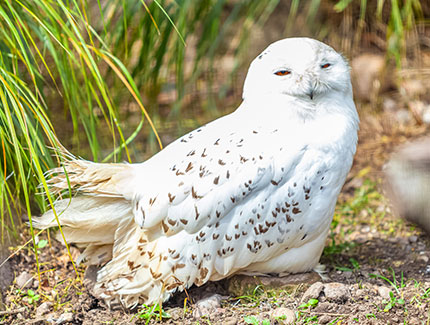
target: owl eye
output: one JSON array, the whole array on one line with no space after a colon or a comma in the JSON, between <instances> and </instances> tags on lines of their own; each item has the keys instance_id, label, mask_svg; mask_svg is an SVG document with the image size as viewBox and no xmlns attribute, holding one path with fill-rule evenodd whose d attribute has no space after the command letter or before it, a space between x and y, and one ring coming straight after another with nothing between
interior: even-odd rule
<instances>
[{"instance_id":1,"label":"owl eye","mask_svg":"<svg viewBox=\"0 0 430 325\"><path fill-rule=\"evenodd\" d=\"M331 66L331 64L330 63L326 63L320 66L322 67L320 68L325 69Z\"/></svg>"},{"instance_id":2,"label":"owl eye","mask_svg":"<svg viewBox=\"0 0 430 325\"><path fill-rule=\"evenodd\" d=\"M291 71L284 69L280 70L279 70L274 73L276 75L281 76L285 76L290 74L291 72Z\"/></svg>"}]
</instances>

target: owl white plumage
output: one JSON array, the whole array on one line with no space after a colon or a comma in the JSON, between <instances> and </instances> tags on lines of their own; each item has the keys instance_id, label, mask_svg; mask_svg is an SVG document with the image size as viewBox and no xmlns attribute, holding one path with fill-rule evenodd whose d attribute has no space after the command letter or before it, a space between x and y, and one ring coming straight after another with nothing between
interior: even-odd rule
<instances>
[{"instance_id":1,"label":"owl white plumage","mask_svg":"<svg viewBox=\"0 0 430 325\"><path fill-rule=\"evenodd\" d=\"M201 285L210 280L219 280L236 273L295 273L309 271L317 265L325 243L338 195L351 166L357 143L358 117L353 100L348 64L342 56L325 44L309 38L289 38L273 43L251 63L244 86L243 101L237 110L183 136L145 162L138 164L100 164L72 158L62 167L52 171L55 176L49 181L53 192L59 192L68 188L68 181L78 194L71 199L58 200L55 205L66 239L84 249L80 258L91 264L104 264L97 276L97 290L107 302L120 302L129 308L141 302L149 304L166 300L177 290L182 290L194 284ZM45 228L57 225L51 209L36 221L36 227Z\"/></svg>"}]
</instances>

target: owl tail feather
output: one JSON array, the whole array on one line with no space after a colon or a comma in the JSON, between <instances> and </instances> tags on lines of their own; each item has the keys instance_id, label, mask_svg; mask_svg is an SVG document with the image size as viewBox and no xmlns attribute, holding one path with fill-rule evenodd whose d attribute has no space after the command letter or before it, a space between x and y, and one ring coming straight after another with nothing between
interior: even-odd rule
<instances>
[{"instance_id":1,"label":"owl tail feather","mask_svg":"<svg viewBox=\"0 0 430 325\"><path fill-rule=\"evenodd\" d=\"M122 219L127 218L133 218L130 202L127 198L130 193L130 185L133 169L131 164L101 164L75 159L65 162L62 166L49 171L47 175L54 175L48 182L51 194L58 194L70 192L76 192L80 194L71 198L60 199L54 202L54 207L38 218L33 218L33 227L40 229L45 229L61 225L64 236L67 242L76 244L78 247L85 248L77 262L85 260L87 264L102 264L112 259L112 249L116 230ZM56 238L63 243L63 235L58 231Z\"/></svg>"}]
</instances>

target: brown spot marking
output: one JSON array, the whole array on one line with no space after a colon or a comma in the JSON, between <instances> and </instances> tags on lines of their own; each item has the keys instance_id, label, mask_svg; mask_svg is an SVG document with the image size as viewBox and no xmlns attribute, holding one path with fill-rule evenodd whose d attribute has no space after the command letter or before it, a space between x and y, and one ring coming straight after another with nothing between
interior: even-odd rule
<instances>
[{"instance_id":1,"label":"brown spot marking","mask_svg":"<svg viewBox=\"0 0 430 325\"><path fill-rule=\"evenodd\" d=\"M261 217L261 215L257 213L257 219L260 219Z\"/></svg>"},{"instance_id":2,"label":"brown spot marking","mask_svg":"<svg viewBox=\"0 0 430 325\"><path fill-rule=\"evenodd\" d=\"M192 187L191 191L192 193L192 197L195 199L199 199L203 197L204 196L201 196L197 195L197 194L193 186Z\"/></svg>"},{"instance_id":3,"label":"brown spot marking","mask_svg":"<svg viewBox=\"0 0 430 325\"><path fill-rule=\"evenodd\" d=\"M198 211L197 207L198 206L194 205L195 209L195 220L197 220L200 214Z\"/></svg>"},{"instance_id":4,"label":"brown spot marking","mask_svg":"<svg viewBox=\"0 0 430 325\"><path fill-rule=\"evenodd\" d=\"M286 219L288 223L292 221L291 217L289 216L291 215L286 214Z\"/></svg>"},{"instance_id":5,"label":"brown spot marking","mask_svg":"<svg viewBox=\"0 0 430 325\"><path fill-rule=\"evenodd\" d=\"M220 176L216 176L218 177L215 177L213 182L216 186L219 182Z\"/></svg>"},{"instance_id":6,"label":"brown spot marking","mask_svg":"<svg viewBox=\"0 0 430 325\"><path fill-rule=\"evenodd\" d=\"M259 231L258 231L257 227L254 227L253 229L256 235L259 235Z\"/></svg>"},{"instance_id":7,"label":"brown spot marking","mask_svg":"<svg viewBox=\"0 0 430 325\"><path fill-rule=\"evenodd\" d=\"M294 199L292 205L294 206L298 206L299 203L294 201Z\"/></svg>"},{"instance_id":8,"label":"brown spot marking","mask_svg":"<svg viewBox=\"0 0 430 325\"><path fill-rule=\"evenodd\" d=\"M226 233L225 238L227 241L231 241L232 237L227 235Z\"/></svg>"},{"instance_id":9,"label":"brown spot marking","mask_svg":"<svg viewBox=\"0 0 430 325\"><path fill-rule=\"evenodd\" d=\"M168 193L169 201L171 204L175 198L175 196L174 196L170 193Z\"/></svg>"},{"instance_id":10,"label":"brown spot marking","mask_svg":"<svg viewBox=\"0 0 430 325\"><path fill-rule=\"evenodd\" d=\"M150 198L149 200L149 204L152 206L155 202L157 198L157 197L153 198Z\"/></svg>"},{"instance_id":11,"label":"brown spot marking","mask_svg":"<svg viewBox=\"0 0 430 325\"><path fill-rule=\"evenodd\" d=\"M194 254L191 255L192 260L196 259L197 256Z\"/></svg>"},{"instance_id":12,"label":"brown spot marking","mask_svg":"<svg viewBox=\"0 0 430 325\"><path fill-rule=\"evenodd\" d=\"M184 139L181 139L180 143L181 142L187 143L188 142Z\"/></svg>"},{"instance_id":13,"label":"brown spot marking","mask_svg":"<svg viewBox=\"0 0 430 325\"><path fill-rule=\"evenodd\" d=\"M277 213L274 211L272 211L272 214L275 219L277 217Z\"/></svg>"},{"instance_id":14,"label":"brown spot marking","mask_svg":"<svg viewBox=\"0 0 430 325\"><path fill-rule=\"evenodd\" d=\"M182 175L184 175L184 173L179 171L178 169L176 173L177 176Z\"/></svg>"},{"instance_id":15,"label":"brown spot marking","mask_svg":"<svg viewBox=\"0 0 430 325\"><path fill-rule=\"evenodd\" d=\"M305 235L300 239L303 240L307 237L307 234L303 234Z\"/></svg>"},{"instance_id":16,"label":"brown spot marking","mask_svg":"<svg viewBox=\"0 0 430 325\"><path fill-rule=\"evenodd\" d=\"M179 188L181 186L185 184L184 183L182 180L178 185Z\"/></svg>"},{"instance_id":17,"label":"brown spot marking","mask_svg":"<svg viewBox=\"0 0 430 325\"><path fill-rule=\"evenodd\" d=\"M176 267L177 269L184 268L186 265L182 263L178 264L176 264Z\"/></svg>"},{"instance_id":18,"label":"brown spot marking","mask_svg":"<svg viewBox=\"0 0 430 325\"><path fill-rule=\"evenodd\" d=\"M220 165L224 165L227 163L223 162L220 158L218 161L218 162Z\"/></svg>"},{"instance_id":19,"label":"brown spot marking","mask_svg":"<svg viewBox=\"0 0 430 325\"><path fill-rule=\"evenodd\" d=\"M301 212L302 212L299 208L295 207L292 209L292 213L295 214L297 214Z\"/></svg>"},{"instance_id":20,"label":"brown spot marking","mask_svg":"<svg viewBox=\"0 0 430 325\"><path fill-rule=\"evenodd\" d=\"M213 236L213 240L217 240L218 239L220 235L219 234L215 234L214 232Z\"/></svg>"},{"instance_id":21,"label":"brown spot marking","mask_svg":"<svg viewBox=\"0 0 430 325\"><path fill-rule=\"evenodd\" d=\"M206 149L207 148L205 148L202 153L201 156L202 157L206 157L207 155L206 153L205 155Z\"/></svg>"},{"instance_id":22,"label":"brown spot marking","mask_svg":"<svg viewBox=\"0 0 430 325\"><path fill-rule=\"evenodd\" d=\"M221 211L220 213L217 209L216 212L216 216L218 219L221 215ZM217 223L218 225L220 224L218 223ZM216 225L216 227L217 227L217 226Z\"/></svg>"},{"instance_id":23,"label":"brown spot marking","mask_svg":"<svg viewBox=\"0 0 430 325\"><path fill-rule=\"evenodd\" d=\"M162 273L155 273L151 268L149 269L152 276L155 280L161 277L162 275Z\"/></svg>"},{"instance_id":24,"label":"brown spot marking","mask_svg":"<svg viewBox=\"0 0 430 325\"><path fill-rule=\"evenodd\" d=\"M147 243L147 240L146 240L142 238L140 238L138 242L141 244Z\"/></svg>"},{"instance_id":25,"label":"brown spot marking","mask_svg":"<svg viewBox=\"0 0 430 325\"><path fill-rule=\"evenodd\" d=\"M239 227L239 224L237 224L233 227L236 229L240 228Z\"/></svg>"},{"instance_id":26,"label":"brown spot marking","mask_svg":"<svg viewBox=\"0 0 430 325\"><path fill-rule=\"evenodd\" d=\"M134 262L132 261L128 261L127 263L130 270L133 270Z\"/></svg>"},{"instance_id":27,"label":"brown spot marking","mask_svg":"<svg viewBox=\"0 0 430 325\"><path fill-rule=\"evenodd\" d=\"M270 240L265 240L265 242L268 248L269 247L270 249L271 245L272 247L274 243L269 241Z\"/></svg>"},{"instance_id":28,"label":"brown spot marking","mask_svg":"<svg viewBox=\"0 0 430 325\"><path fill-rule=\"evenodd\" d=\"M165 221L161 221L161 223L164 233L167 233L169 229L169 227L163 222Z\"/></svg>"},{"instance_id":29,"label":"brown spot marking","mask_svg":"<svg viewBox=\"0 0 430 325\"><path fill-rule=\"evenodd\" d=\"M214 144L215 145L219 145L220 137L219 140L218 138Z\"/></svg>"},{"instance_id":30,"label":"brown spot marking","mask_svg":"<svg viewBox=\"0 0 430 325\"><path fill-rule=\"evenodd\" d=\"M255 134L259 133L257 131L253 130L253 133Z\"/></svg>"},{"instance_id":31,"label":"brown spot marking","mask_svg":"<svg viewBox=\"0 0 430 325\"><path fill-rule=\"evenodd\" d=\"M190 151L187 155L187 156L191 156L195 154L195 150Z\"/></svg>"},{"instance_id":32,"label":"brown spot marking","mask_svg":"<svg viewBox=\"0 0 430 325\"><path fill-rule=\"evenodd\" d=\"M172 256L172 259L178 259L180 257L180 253L178 252L176 255ZM149 257L152 257L152 253L151 256ZM149 251L148 254L149 256Z\"/></svg>"},{"instance_id":33,"label":"brown spot marking","mask_svg":"<svg viewBox=\"0 0 430 325\"><path fill-rule=\"evenodd\" d=\"M186 167L185 171L187 174L192 168L193 170L193 164L190 162L189 161L187 168Z\"/></svg>"},{"instance_id":34,"label":"brown spot marking","mask_svg":"<svg viewBox=\"0 0 430 325\"><path fill-rule=\"evenodd\" d=\"M275 186L278 186L279 184L279 183L273 180L271 180L271 184Z\"/></svg>"},{"instance_id":35,"label":"brown spot marking","mask_svg":"<svg viewBox=\"0 0 430 325\"><path fill-rule=\"evenodd\" d=\"M254 219L250 218L249 220L249 224L250 222L253 226L254 224Z\"/></svg>"},{"instance_id":36,"label":"brown spot marking","mask_svg":"<svg viewBox=\"0 0 430 325\"><path fill-rule=\"evenodd\" d=\"M259 159L262 160L264 158L260 155L259 154Z\"/></svg>"},{"instance_id":37,"label":"brown spot marking","mask_svg":"<svg viewBox=\"0 0 430 325\"><path fill-rule=\"evenodd\" d=\"M235 199L236 201L235 197L231 197L230 200L231 198L232 203L235 203Z\"/></svg>"},{"instance_id":38,"label":"brown spot marking","mask_svg":"<svg viewBox=\"0 0 430 325\"><path fill-rule=\"evenodd\" d=\"M240 162L243 163L244 163L250 159L247 159L244 157L240 155Z\"/></svg>"},{"instance_id":39,"label":"brown spot marking","mask_svg":"<svg viewBox=\"0 0 430 325\"><path fill-rule=\"evenodd\" d=\"M278 207L274 209L279 213L280 212L280 208Z\"/></svg>"},{"instance_id":40,"label":"brown spot marking","mask_svg":"<svg viewBox=\"0 0 430 325\"><path fill-rule=\"evenodd\" d=\"M187 225L188 221L189 220L184 219L180 219L180 222L184 224L185 225Z\"/></svg>"},{"instance_id":41,"label":"brown spot marking","mask_svg":"<svg viewBox=\"0 0 430 325\"><path fill-rule=\"evenodd\" d=\"M308 194L305 194L305 200L308 200L310 197Z\"/></svg>"},{"instance_id":42,"label":"brown spot marking","mask_svg":"<svg viewBox=\"0 0 430 325\"><path fill-rule=\"evenodd\" d=\"M218 221L215 225L215 228L218 228L220 224Z\"/></svg>"},{"instance_id":43,"label":"brown spot marking","mask_svg":"<svg viewBox=\"0 0 430 325\"><path fill-rule=\"evenodd\" d=\"M258 225L260 233L264 234L265 233L270 229L268 228L263 228L265 227L261 224Z\"/></svg>"},{"instance_id":44,"label":"brown spot marking","mask_svg":"<svg viewBox=\"0 0 430 325\"><path fill-rule=\"evenodd\" d=\"M175 289L181 285L181 283L179 282L175 283L174 283L167 285L166 284L165 290L170 291Z\"/></svg>"},{"instance_id":45,"label":"brown spot marking","mask_svg":"<svg viewBox=\"0 0 430 325\"><path fill-rule=\"evenodd\" d=\"M248 242L247 244L247 248L252 252L252 247Z\"/></svg>"},{"instance_id":46,"label":"brown spot marking","mask_svg":"<svg viewBox=\"0 0 430 325\"><path fill-rule=\"evenodd\" d=\"M235 234L234 238L235 236L235 240L237 240L240 236L240 234Z\"/></svg>"},{"instance_id":47,"label":"brown spot marking","mask_svg":"<svg viewBox=\"0 0 430 325\"><path fill-rule=\"evenodd\" d=\"M201 231L199 234L199 235L202 239L205 235L205 232Z\"/></svg>"},{"instance_id":48,"label":"brown spot marking","mask_svg":"<svg viewBox=\"0 0 430 325\"><path fill-rule=\"evenodd\" d=\"M206 277L208 273L208 269L205 267L200 269L200 274L201 278L205 278Z\"/></svg>"},{"instance_id":49,"label":"brown spot marking","mask_svg":"<svg viewBox=\"0 0 430 325\"><path fill-rule=\"evenodd\" d=\"M230 175L230 173L228 169L226 173L226 178L229 179Z\"/></svg>"},{"instance_id":50,"label":"brown spot marking","mask_svg":"<svg viewBox=\"0 0 430 325\"><path fill-rule=\"evenodd\" d=\"M285 202L285 206L288 208L291 206L288 202Z\"/></svg>"},{"instance_id":51,"label":"brown spot marking","mask_svg":"<svg viewBox=\"0 0 430 325\"><path fill-rule=\"evenodd\" d=\"M245 236L248 234L247 232L243 231L242 230L242 235Z\"/></svg>"},{"instance_id":52,"label":"brown spot marking","mask_svg":"<svg viewBox=\"0 0 430 325\"><path fill-rule=\"evenodd\" d=\"M177 222L178 221L174 220L168 218L167 221L171 226L175 226Z\"/></svg>"}]
</instances>

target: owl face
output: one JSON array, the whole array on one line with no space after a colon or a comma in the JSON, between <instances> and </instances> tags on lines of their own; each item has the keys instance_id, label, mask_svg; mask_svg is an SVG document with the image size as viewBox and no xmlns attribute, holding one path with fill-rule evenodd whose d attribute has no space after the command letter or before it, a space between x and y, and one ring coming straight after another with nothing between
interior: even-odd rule
<instances>
[{"instance_id":1,"label":"owl face","mask_svg":"<svg viewBox=\"0 0 430 325\"><path fill-rule=\"evenodd\" d=\"M244 100L255 96L260 97L286 95L307 102L314 102L334 92L346 93L351 91L349 67L345 59L338 53L324 43L309 38L289 38L274 43L261 53L251 64L244 86Z\"/></svg>"}]
</instances>

